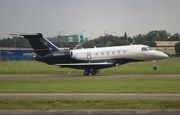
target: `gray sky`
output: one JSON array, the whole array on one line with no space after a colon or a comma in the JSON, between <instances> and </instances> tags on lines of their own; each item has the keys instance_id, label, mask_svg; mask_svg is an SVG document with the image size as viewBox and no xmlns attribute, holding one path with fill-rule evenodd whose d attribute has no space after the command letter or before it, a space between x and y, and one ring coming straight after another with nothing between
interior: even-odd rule
<instances>
[{"instance_id":1,"label":"gray sky","mask_svg":"<svg viewBox=\"0 0 180 115\"><path fill-rule=\"evenodd\" d=\"M152 30L166 30L167 32L171 32L171 34L180 33L180 0L0 0L0 39L10 37L12 37L8 35L11 33L19 33L23 31L30 32L42 32L45 37L53 37L58 35L60 31L64 31L59 34L64 35L81 34L82 30L86 30L86 32L83 32L84 37L92 38L97 38L104 35L104 30L109 30L105 33L114 35L116 34L110 32L116 32L118 36L123 36L126 31L128 36L132 37L139 34L146 34Z\"/></svg>"}]
</instances>

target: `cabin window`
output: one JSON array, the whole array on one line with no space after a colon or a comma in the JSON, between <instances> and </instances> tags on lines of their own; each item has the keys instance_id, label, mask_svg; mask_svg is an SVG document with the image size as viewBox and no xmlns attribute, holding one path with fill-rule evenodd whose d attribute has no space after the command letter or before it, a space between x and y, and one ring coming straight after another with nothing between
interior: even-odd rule
<instances>
[{"instance_id":1,"label":"cabin window","mask_svg":"<svg viewBox=\"0 0 180 115\"><path fill-rule=\"evenodd\" d=\"M112 54L114 55L115 53L113 50Z\"/></svg>"},{"instance_id":2,"label":"cabin window","mask_svg":"<svg viewBox=\"0 0 180 115\"><path fill-rule=\"evenodd\" d=\"M101 56L102 55L105 53L101 52Z\"/></svg>"},{"instance_id":3,"label":"cabin window","mask_svg":"<svg viewBox=\"0 0 180 115\"><path fill-rule=\"evenodd\" d=\"M141 50L144 51L148 51L147 47L142 47Z\"/></svg>"},{"instance_id":4,"label":"cabin window","mask_svg":"<svg viewBox=\"0 0 180 115\"><path fill-rule=\"evenodd\" d=\"M94 54L97 56L98 56L98 53Z\"/></svg>"},{"instance_id":5,"label":"cabin window","mask_svg":"<svg viewBox=\"0 0 180 115\"><path fill-rule=\"evenodd\" d=\"M118 54L120 54L120 51L118 51Z\"/></svg>"},{"instance_id":6,"label":"cabin window","mask_svg":"<svg viewBox=\"0 0 180 115\"><path fill-rule=\"evenodd\" d=\"M109 52L107 52L107 55L109 55Z\"/></svg>"},{"instance_id":7,"label":"cabin window","mask_svg":"<svg viewBox=\"0 0 180 115\"><path fill-rule=\"evenodd\" d=\"M124 55L126 52L126 50L124 50Z\"/></svg>"}]
</instances>

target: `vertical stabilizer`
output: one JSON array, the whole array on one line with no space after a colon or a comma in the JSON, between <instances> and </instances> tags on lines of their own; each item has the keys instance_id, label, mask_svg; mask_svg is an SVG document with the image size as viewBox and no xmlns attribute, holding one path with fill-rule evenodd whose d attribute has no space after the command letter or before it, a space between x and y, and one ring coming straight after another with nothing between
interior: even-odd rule
<instances>
[{"instance_id":1,"label":"vertical stabilizer","mask_svg":"<svg viewBox=\"0 0 180 115\"><path fill-rule=\"evenodd\" d=\"M52 52L59 51L58 47L56 46L48 40L47 39L43 37L42 33L20 33L20 36L22 36L29 41L36 54L40 56L44 56Z\"/></svg>"}]
</instances>

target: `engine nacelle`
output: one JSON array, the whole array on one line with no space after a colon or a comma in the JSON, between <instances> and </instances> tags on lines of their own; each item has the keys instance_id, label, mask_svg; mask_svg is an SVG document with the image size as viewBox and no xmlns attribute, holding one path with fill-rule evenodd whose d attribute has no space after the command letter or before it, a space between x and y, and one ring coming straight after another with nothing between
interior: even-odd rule
<instances>
[{"instance_id":1,"label":"engine nacelle","mask_svg":"<svg viewBox=\"0 0 180 115\"><path fill-rule=\"evenodd\" d=\"M73 58L79 60L87 60L87 53L85 51L81 50L71 50L70 53L71 58Z\"/></svg>"}]
</instances>

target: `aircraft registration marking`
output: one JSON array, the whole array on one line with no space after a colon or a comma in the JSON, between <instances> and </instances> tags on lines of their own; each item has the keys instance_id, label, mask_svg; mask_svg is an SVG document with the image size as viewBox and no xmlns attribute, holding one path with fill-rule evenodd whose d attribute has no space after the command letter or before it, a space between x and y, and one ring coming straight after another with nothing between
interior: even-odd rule
<instances>
[{"instance_id":1,"label":"aircraft registration marking","mask_svg":"<svg viewBox=\"0 0 180 115\"><path fill-rule=\"evenodd\" d=\"M65 55L65 53L53 53L53 56L60 56Z\"/></svg>"}]
</instances>

